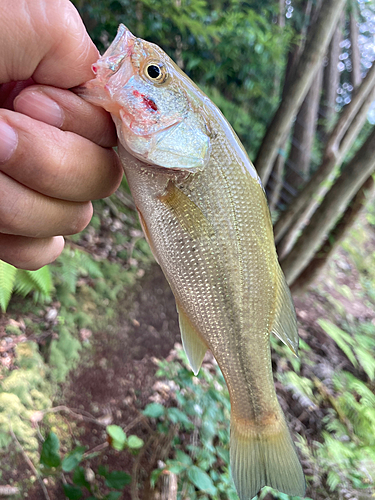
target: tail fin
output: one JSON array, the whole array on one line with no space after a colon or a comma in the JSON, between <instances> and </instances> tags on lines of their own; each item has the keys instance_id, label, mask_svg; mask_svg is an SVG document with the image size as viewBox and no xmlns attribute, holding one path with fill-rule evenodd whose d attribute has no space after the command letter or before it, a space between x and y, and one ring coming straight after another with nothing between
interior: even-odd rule
<instances>
[{"instance_id":1,"label":"tail fin","mask_svg":"<svg viewBox=\"0 0 375 500\"><path fill-rule=\"evenodd\" d=\"M262 431L254 431L254 426L246 425L246 422L231 418L231 443L230 458L232 475L240 500L251 500L263 486L270 486L282 492L292 496L304 496L306 487L304 475L291 436L283 417L276 429L267 427Z\"/></svg>"}]
</instances>

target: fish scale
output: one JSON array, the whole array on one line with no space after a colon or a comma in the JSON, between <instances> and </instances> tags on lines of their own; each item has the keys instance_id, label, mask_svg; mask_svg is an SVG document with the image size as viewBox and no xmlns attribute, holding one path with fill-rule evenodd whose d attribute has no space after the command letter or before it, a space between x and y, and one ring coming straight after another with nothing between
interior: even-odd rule
<instances>
[{"instance_id":1,"label":"fish scale","mask_svg":"<svg viewBox=\"0 0 375 500\"><path fill-rule=\"evenodd\" d=\"M272 225L263 187L237 136L218 109L159 47L135 37L121 24L115 40L95 65L96 78L86 83L78 93L86 99L110 111L115 122L119 139L119 153L147 240L171 287L176 299L183 344L194 373L198 373L205 351L210 348L218 363L228 386L231 403L231 419L230 460L233 479L241 500L250 500L265 484L291 495L303 495L305 490L304 475L274 389L269 336L273 331L296 355L298 346L296 319L290 293L279 265L273 239ZM148 74L149 65L154 69Z\"/></svg>"}]
</instances>

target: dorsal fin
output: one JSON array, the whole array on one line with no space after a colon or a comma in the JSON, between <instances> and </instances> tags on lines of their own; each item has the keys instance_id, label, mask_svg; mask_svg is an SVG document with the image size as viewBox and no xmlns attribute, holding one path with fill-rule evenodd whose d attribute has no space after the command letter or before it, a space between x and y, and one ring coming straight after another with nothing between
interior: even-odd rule
<instances>
[{"instance_id":1,"label":"dorsal fin","mask_svg":"<svg viewBox=\"0 0 375 500\"><path fill-rule=\"evenodd\" d=\"M179 323L180 327L183 346L192 369L195 375L197 375L201 366L204 356L207 350L207 346L203 341L200 336L192 325L189 319L181 307L177 305L177 309L179 316Z\"/></svg>"},{"instance_id":2,"label":"dorsal fin","mask_svg":"<svg viewBox=\"0 0 375 500\"><path fill-rule=\"evenodd\" d=\"M285 277L278 263L277 266L277 274L276 285L277 289L275 309L276 308L274 321L271 330L283 343L287 345L296 356L298 356L298 346L299 340L296 315L290 291L285 279Z\"/></svg>"}]
</instances>

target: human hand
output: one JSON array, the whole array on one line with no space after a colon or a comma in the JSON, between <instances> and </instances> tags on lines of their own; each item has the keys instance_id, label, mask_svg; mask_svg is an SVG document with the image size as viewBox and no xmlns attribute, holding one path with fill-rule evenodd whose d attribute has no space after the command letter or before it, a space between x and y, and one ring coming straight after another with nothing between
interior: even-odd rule
<instances>
[{"instance_id":1,"label":"human hand","mask_svg":"<svg viewBox=\"0 0 375 500\"><path fill-rule=\"evenodd\" d=\"M36 269L54 260L62 251L64 244L63 236L80 232L89 222L92 215L91 200L108 196L118 187L122 176L122 169L117 156L111 147L116 145L116 133L110 115L103 110L86 102L68 90L92 78L91 65L98 57L98 52L87 33L77 11L68 0L0 0L0 232L0 259L24 269Z\"/></svg>"}]
</instances>

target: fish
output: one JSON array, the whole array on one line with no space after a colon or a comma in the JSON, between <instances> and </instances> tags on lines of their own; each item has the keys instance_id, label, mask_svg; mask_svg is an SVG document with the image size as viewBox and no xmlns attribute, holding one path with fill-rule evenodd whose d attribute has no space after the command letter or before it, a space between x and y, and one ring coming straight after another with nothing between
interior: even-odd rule
<instances>
[{"instance_id":1,"label":"fish","mask_svg":"<svg viewBox=\"0 0 375 500\"><path fill-rule=\"evenodd\" d=\"M231 402L230 433L230 462L232 475L240 500L252 499L266 484L289 495L305 496L305 477L285 417L276 396L271 363L270 334L274 334L297 355L298 333L295 312L290 292L279 264L275 248L271 218L263 186L239 139L221 112L160 47L134 36L124 25L120 25L115 39L106 51L92 67L95 76L76 91L81 97L111 113L118 135L118 150L145 236L173 291L176 302L183 345L193 372L197 375L207 349L211 350L225 378Z\"/></svg>"}]
</instances>

